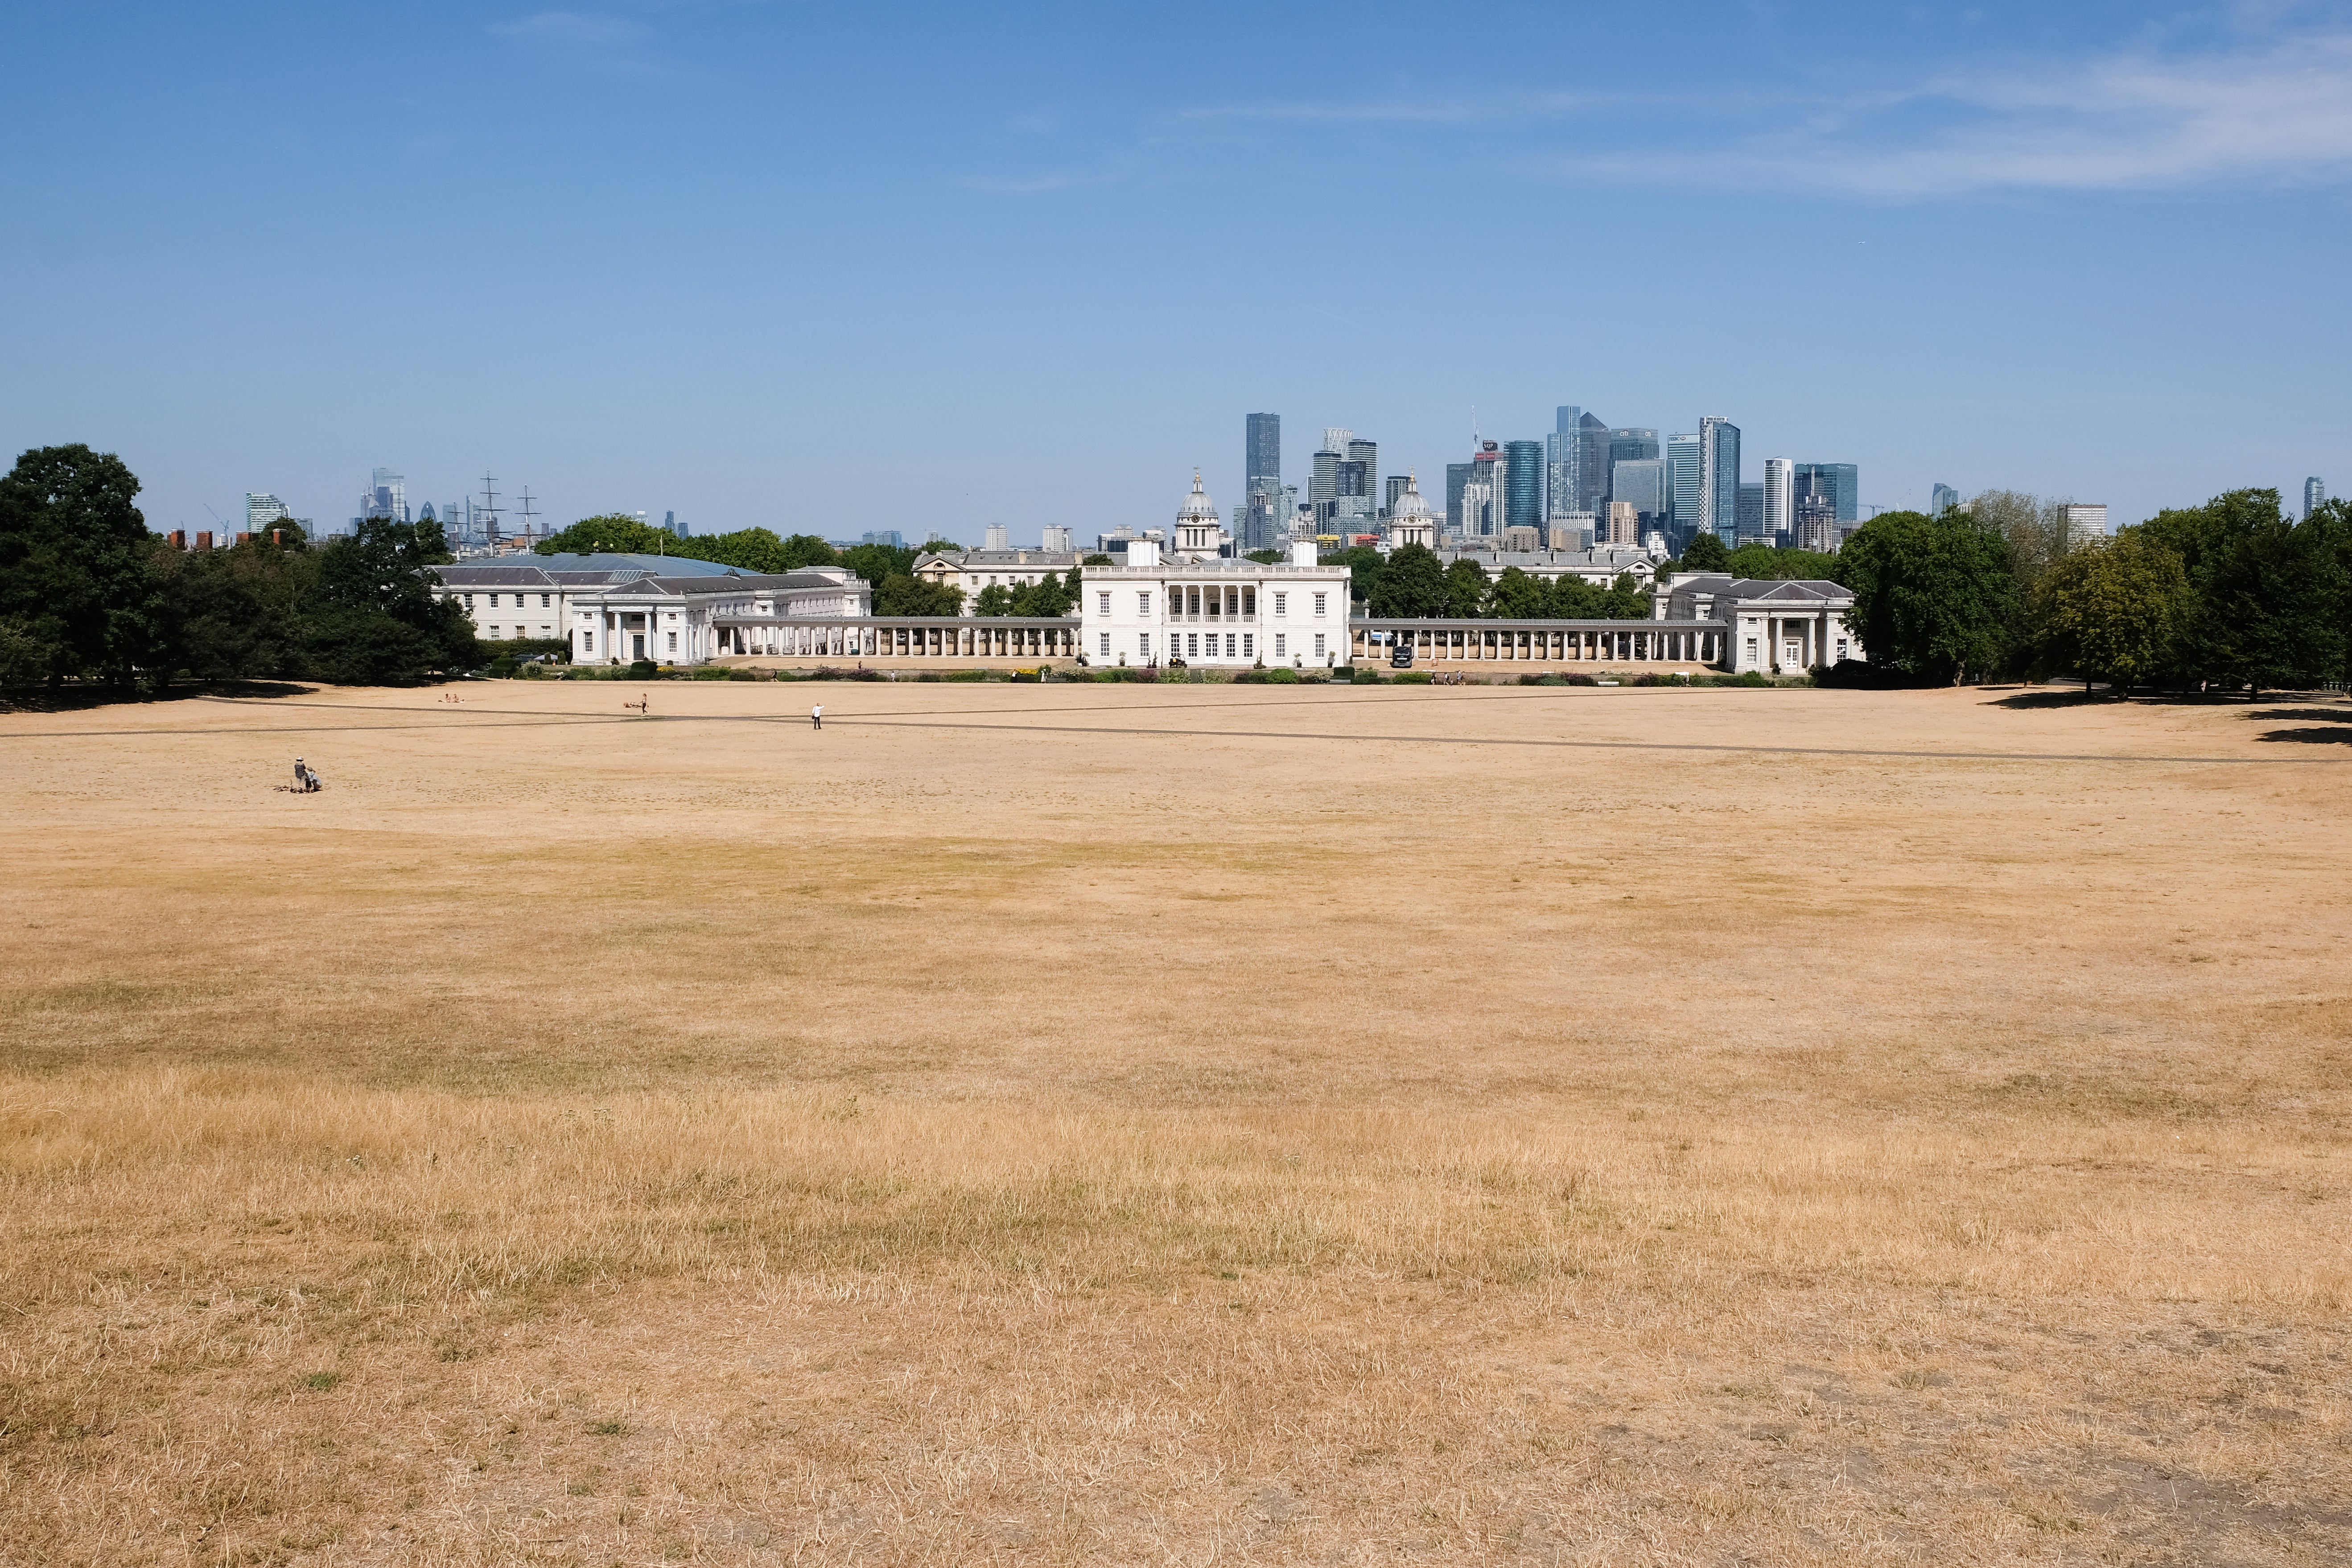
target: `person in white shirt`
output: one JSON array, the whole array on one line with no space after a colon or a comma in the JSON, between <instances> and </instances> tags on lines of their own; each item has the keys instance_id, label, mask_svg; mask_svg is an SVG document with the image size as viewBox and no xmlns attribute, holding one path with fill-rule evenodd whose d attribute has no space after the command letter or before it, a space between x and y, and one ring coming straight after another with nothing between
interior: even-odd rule
<instances>
[{"instance_id":1,"label":"person in white shirt","mask_svg":"<svg viewBox=\"0 0 2352 1568\"><path fill-rule=\"evenodd\" d=\"M820 702L813 705L812 711L812 718L813 729L822 731L822 721L823 706Z\"/></svg>"}]
</instances>

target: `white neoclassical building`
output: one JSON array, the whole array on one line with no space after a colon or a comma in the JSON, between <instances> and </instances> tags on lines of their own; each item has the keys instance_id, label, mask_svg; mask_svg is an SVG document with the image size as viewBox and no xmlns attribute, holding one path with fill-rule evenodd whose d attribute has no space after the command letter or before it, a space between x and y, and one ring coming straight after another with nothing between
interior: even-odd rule
<instances>
[{"instance_id":1,"label":"white neoclassical building","mask_svg":"<svg viewBox=\"0 0 2352 1568\"><path fill-rule=\"evenodd\" d=\"M1324 668L1349 663L1349 574L1346 566L1321 566L1312 540L1294 543L1289 563L1270 563L1212 555L1162 560L1156 543L1131 542L1126 565L1086 568L1081 609L1081 656L1096 666L1187 664L1209 667Z\"/></svg>"},{"instance_id":2,"label":"white neoclassical building","mask_svg":"<svg viewBox=\"0 0 2352 1568\"><path fill-rule=\"evenodd\" d=\"M1830 580L1738 580L1720 574L1674 574L1658 591L1657 616L1662 621L1716 623L1725 627L1722 668L1733 673L1800 674L1847 659L1866 660L1866 650L1843 620L1855 603L1851 590Z\"/></svg>"},{"instance_id":3,"label":"white neoclassical building","mask_svg":"<svg viewBox=\"0 0 2352 1568\"><path fill-rule=\"evenodd\" d=\"M1048 574L1066 575L1080 565L1081 557L1076 551L1020 548L988 548L960 551L929 550L915 562L911 574L923 580L953 587L962 592L961 616L976 616L979 595L990 585L1015 589L1040 582Z\"/></svg>"},{"instance_id":4,"label":"white neoclassical building","mask_svg":"<svg viewBox=\"0 0 2352 1568\"><path fill-rule=\"evenodd\" d=\"M853 573L835 567L810 567L778 574L748 574L716 563L650 555L557 555L522 557L495 564L452 564L434 568L436 597L459 603L481 637L495 640L565 638L576 663L631 662L641 658L668 664L701 663L748 640L747 635L725 623L756 624L794 618L865 616L870 615L871 588Z\"/></svg>"}]
</instances>

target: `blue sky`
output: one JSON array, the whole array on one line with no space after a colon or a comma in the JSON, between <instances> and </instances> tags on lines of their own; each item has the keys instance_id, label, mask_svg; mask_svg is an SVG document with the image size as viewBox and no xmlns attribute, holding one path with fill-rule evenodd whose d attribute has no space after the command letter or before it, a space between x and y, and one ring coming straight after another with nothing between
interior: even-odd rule
<instances>
[{"instance_id":1,"label":"blue sky","mask_svg":"<svg viewBox=\"0 0 2352 1568\"><path fill-rule=\"evenodd\" d=\"M1472 436L1540 436L1561 402L1666 431L1719 413L1741 425L1749 479L1768 456L1861 464L1865 502L1920 505L1936 480L2107 500L2120 522L2238 485L2352 487L2345 388L2352 130L2352 5L1902 5L1021 6L685 3L520 6L100 4L13 10L0 116L0 435L10 449L76 439L121 453L144 479L150 525L205 527L261 489L322 520L349 516L371 467L404 471L413 500L458 497L488 468L561 522L597 510L674 510L698 531L757 524L840 538L887 526L977 540L983 526L1163 524L1200 464L1221 505L1239 500L1244 414L1280 412L1294 483L1327 424L1380 439L1383 469L1441 477Z\"/></svg>"}]
</instances>

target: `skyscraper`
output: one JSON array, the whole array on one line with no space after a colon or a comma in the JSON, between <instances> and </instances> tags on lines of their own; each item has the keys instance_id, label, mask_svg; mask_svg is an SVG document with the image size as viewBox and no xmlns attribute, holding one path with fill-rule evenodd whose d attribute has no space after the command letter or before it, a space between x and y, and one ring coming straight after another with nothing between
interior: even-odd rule
<instances>
[{"instance_id":1,"label":"skyscraper","mask_svg":"<svg viewBox=\"0 0 2352 1568\"><path fill-rule=\"evenodd\" d=\"M1534 440L1517 440L1505 443L1505 526L1539 528L1545 518L1546 496L1546 471L1543 445Z\"/></svg>"},{"instance_id":2,"label":"skyscraper","mask_svg":"<svg viewBox=\"0 0 2352 1568\"><path fill-rule=\"evenodd\" d=\"M1932 487L1929 516L1939 516L1959 505L1960 497L1957 489L1947 484L1938 482Z\"/></svg>"},{"instance_id":3,"label":"skyscraper","mask_svg":"<svg viewBox=\"0 0 2352 1568\"><path fill-rule=\"evenodd\" d=\"M1668 435L1665 447L1672 521L1678 533L1686 537L1697 531L1700 518L1700 456L1698 437L1695 433Z\"/></svg>"},{"instance_id":4,"label":"skyscraper","mask_svg":"<svg viewBox=\"0 0 2352 1568\"><path fill-rule=\"evenodd\" d=\"M385 519L395 521L405 522L412 521L404 497L404 480L402 475L380 467L373 471L368 489L363 493L362 517L365 519Z\"/></svg>"},{"instance_id":5,"label":"skyscraper","mask_svg":"<svg viewBox=\"0 0 2352 1568\"><path fill-rule=\"evenodd\" d=\"M1595 512L1605 500L1608 478L1608 428L1599 417L1587 411L1577 422L1580 468L1575 511Z\"/></svg>"},{"instance_id":6,"label":"skyscraper","mask_svg":"<svg viewBox=\"0 0 2352 1568\"><path fill-rule=\"evenodd\" d=\"M1546 514L1548 518L1564 517L1587 510L1582 480L1584 463L1584 443L1581 437L1582 410L1575 405L1559 405L1556 411L1556 429L1546 439Z\"/></svg>"},{"instance_id":7,"label":"skyscraper","mask_svg":"<svg viewBox=\"0 0 2352 1568\"><path fill-rule=\"evenodd\" d=\"M1468 532L1465 521L1465 499L1475 464L1468 462L1446 464L1446 532L1457 535Z\"/></svg>"},{"instance_id":8,"label":"skyscraper","mask_svg":"<svg viewBox=\"0 0 2352 1568\"><path fill-rule=\"evenodd\" d=\"M2326 503L2327 498L2323 479L2318 477L2306 478L2304 489L2303 518L2307 521L2317 509Z\"/></svg>"},{"instance_id":9,"label":"skyscraper","mask_svg":"<svg viewBox=\"0 0 2352 1568\"><path fill-rule=\"evenodd\" d=\"M1255 413L1245 416L1245 481L1236 531L1243 551L1278 547L1287 531L1281 477L1280 416L1270 413Z\"/></svg>"},{"instance_id":10,"label":"skyscraper","mask_svg":"<svg viewBox=\"0 0 2352 1568\"><path fill-rule=\"evenodd\" d=\"M1633 507L1642 531L1664 522L1672 504L1666 464L1662 458L1652 458L1623 460L1612 464L1610 491L1612 501L1629 504ZM1617 542L1612 526L1612 543ZM1638 535L1631 542L1638 542Z\"/></svg>"},{"instance_id":11,"label":"skyscraper","mask_svg":"<svg viewBox=\"0 0 2352 1568\"><path fill-rule=\"evenodd\" d=\"M246 527L247 531L258 533L289 514L286 504L273 494L263 492L247 492L246 498Z\"/></svg>"},{"instance_id":12,"label":"skyscraper","mask_svg":"<svg viewBox=\"0 0 2352 1568\"><path fill-rule=\"evenodd\" d=\"M1764 530L1766 484L1743 481L1740 486L1737 511L1737 528L1739 535L1745 537L1761 534Z\"/></svg>"},{"instance_id":13,"label":"skyscraper","mask_svg":"<svg viewBox=\"0 0 2352 1568\"><path fill-rule=\"evenodd\" d=\"M1351 437L1347 444L1347 458L1340 467L1339 483L1340 494L1339 515L1357 520L1360 527L1376 511L1379 481L1377 444L1370 439Z\"/></svg>"},{"instance_id":14,"label":"skyscraper","mask_svg":"<svg viewBox=\"0 0 2352 1568\"><path fill-rule=\"evenodd\" d=\"M1606 461L1612 466L1618 461L1655 459L1662 456L1655 428L1635 427L1607 428L1603 433Z\"/></svg>"},{"instance_id":15,"label":"skyscraper","mask_svg":"<svg viewBox=\"0 0 2352 1568\"><path fill-rule=\"evenodd\" d=\"M1737 499L1741 471L1739 428L1722 416L1702 416L1699 432L1700 461L1699 529L1737 540Z\"/></svg>"},{"instance_id":16,"label":"skyscraper","mask_svg":"<svg viewBox=\"0 0 2352 1568\"><path fill-rule=\"evenodd\" d=\"M1795 505L1793 465L1788 458L1769 458L1764 464L1763 500L1762 514L1758 522L1756 536L1769 541L1794 531ZM1750 537L1745 527L1740 530L1741 538Z\"/></svg>"},{"instance_id":17,"label":"skyscraper","mask_svg":"<svg viewBox=\"0 0 2352 1568\"><path fill-rule=\"evenodd\" d=\"M1853 464L1797 463L1793 468L1800 500L1806 493L1817 493L1830 498L1834 510L1835 520L1842 524L1853 524L1858 521L1858 468Z\"/></svg>"}]
</instances>

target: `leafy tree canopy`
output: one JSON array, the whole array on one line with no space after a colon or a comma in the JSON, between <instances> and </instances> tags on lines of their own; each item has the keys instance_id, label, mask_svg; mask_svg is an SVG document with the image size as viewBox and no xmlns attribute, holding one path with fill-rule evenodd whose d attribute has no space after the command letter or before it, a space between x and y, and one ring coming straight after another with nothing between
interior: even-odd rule
<instances>
[{"instance_id":1,"label":"leafy tree canopy","mask_svg":"<svg viewBox=\"0 0 2352 1568\"><path fill-rule=\"evenodd\" d=\"M1433 550L1415 542L1400 547L1390 556L1386 568L1368 595L1368 612L1377 616L1429 618L1447 616L1451 600L1445 572ZM1272 551L1259 553L1276 556Z\"/></svg>"},{"instance_id":2,"label":"leafy tree canopy","mask_svg":"<svg viewBox=\"0 0 2352 1568\"><path fill-rule=\"evenodd\" d=\"M1853 591L1855 602L1844 622L1868 650L1871 661L1926 680L1956 681L1970 670L1990 670L2008 653L2019 621L2019 598L2004 536L1955 510L1933 520L1916 511L1885 512L1866 522L1849 539L1837 558L1837 579Z\"/></svg>"},{"instance_id":3,"label":"leafy tree canopy","mask_svg":"<svg viewBox=\"0 0 2352 1568\"><path fill-rule=\"evenodd\" d=\"M7 628L9 679L26 683L89 676L124 686L160 678L153 665L163 643L163 604L149 564L150 535L134 501L140 484L120 458L77 444L26 450L0 483L0 625Z\"/></svg>"},{"instance_id":4,"label":"leafy tree canopy","mask_svg":"<svg viewBox=\"0 0 2352 1568\"><path fill-rule=\"evenodd\" d=\"M1263 564L1281 564L1286 558L1280 551L1269 549L1248 552L1244 558L1252 562ZM1097 563L1110 564L1109 557L1101 557L1098 563L1095 557L1088 557L1087 563L1091 564Z\"/></svg>"},{"instance_id":5,"label":"leafy tree canopy","mask_svg":"<svg viewBox=\"0 0 2352 1568\"><path fill-rule=\"evenodd\" d=\"M584 518L533 545L535 552L543 555L560 553L635 553L684 555L690 559L699 559L673 533L628 514L614 512Z\"/></svg>"},{"instance_id":6,"label":"leafy tree canopy","mask_svg":"<svg viewBox=\"0 0 2352 1568\"><path fill-rule=\"evenodd\" d=\"M1727 571L1729 564L1730 552L1717 534L1701 532L1695 536L1684 552L1681 560L1682 569L1686 572L1715 573Z\"/></svg>"},{"instance_id":7,"label":"leafy tree canopy","mask_svg":"<svg viewBox=\"0 0 2352 1568\"><path fill-rule=\"evenodd\" d=\"M877 585L874 603L876 615L896 616L946 616L961 615L964 595L961 590L947 584L937 584L908 574L892 574Z\"/></svg>"},{"instance_id":8,"label":"leafy tree canopy","mask_svg":"<svg viewBox=\"0 0 2352 1568\"><path fill-rule=\"evenodd\" d=\"M2045 667L2109 680L2126 689L2174 667L2196 603L2180 556L2140 528L2128 528L2106 545L2075 551L2054 563L2037 585L2037 611L2042 637L2042 661Z\"/></svg>"},{"instance_id":9,"label":"leafy tree canopy","mask_svg":"<svg viewBox=\"0 0 2352 1568\"><path fill-rule=\"evenodd\" d=\"M1835 555L1790 548L1782 550L1751 541L1727 553L1724 570L1736 578L1768 580L1815 579L1834 581ZM1690 569L1685 552L1685 571Z\"/></svg>"}]
</instances>

